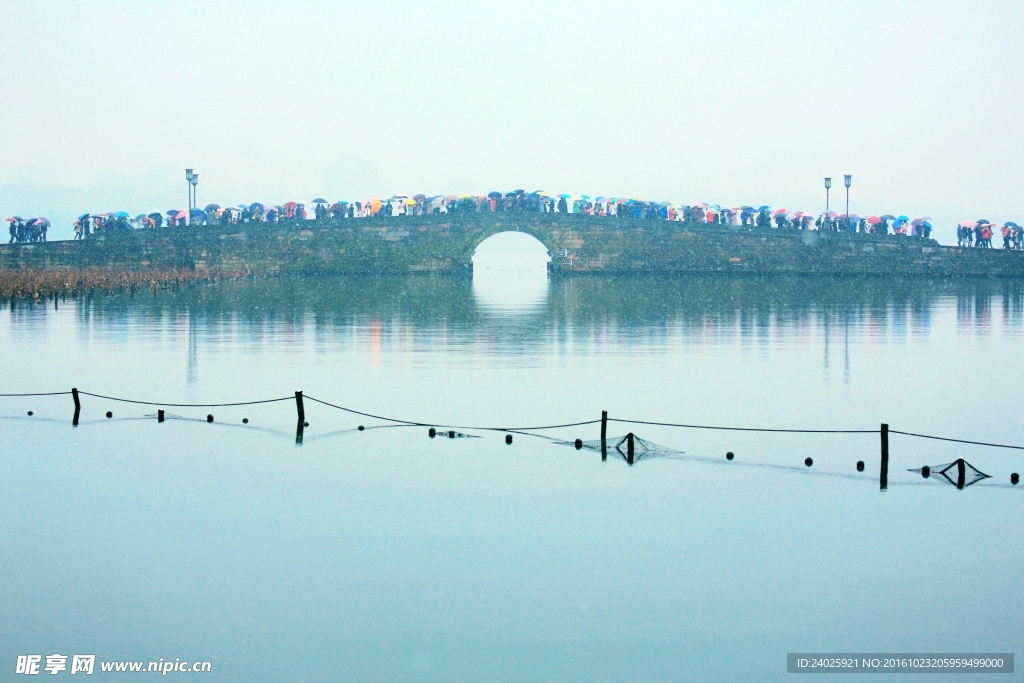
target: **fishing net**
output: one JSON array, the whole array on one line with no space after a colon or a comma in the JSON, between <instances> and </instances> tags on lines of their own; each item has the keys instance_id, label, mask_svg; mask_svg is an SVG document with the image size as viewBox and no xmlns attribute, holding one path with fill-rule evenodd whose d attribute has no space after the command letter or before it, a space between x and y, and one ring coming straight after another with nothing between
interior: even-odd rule
<instances>
[{"instance_id":1,"label":"fishing net","mask_svg":"<svg viewBox=\"0 0 1024 683\"><path fill-rule=\"evenodd\" d=\"M938 480L948 483L961 489L991 477L976 468L961 458L951 463L927 468L916 468L909 471L921 474L925 477L933 476Z\"/></svg>"},{"instance_id":2,"label":"fishing net","mask_svg":"<svg viewBox=\"0 0 1024 683\"><path fill-rule=\"evenodd\" d=\"M623 436L606 438L608 456L620 457L628 463L633 464L641 460L683 454L683 451L663 446L630 433ZM602 440L597 440L581 441L581 448L598 452L602 450ZM565 445L575 446L576 442L565 441ZM632 441L632 454L630 450L630 441Z\"/></svg>"}]
</instances>

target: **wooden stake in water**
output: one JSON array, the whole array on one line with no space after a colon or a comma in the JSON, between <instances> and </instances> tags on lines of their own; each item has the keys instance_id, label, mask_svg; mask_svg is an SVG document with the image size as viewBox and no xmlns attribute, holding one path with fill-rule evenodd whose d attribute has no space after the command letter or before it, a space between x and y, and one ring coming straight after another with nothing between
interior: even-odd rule
<instances>
[{"instance_id":1,"label":"wooden stake in water","mask_svg":"<svg viewBox=\"0 0 1024 683\"><path fill-rule=\"evenodd\" d=\"M80 413L81 405L77 388L73 388L71 392L75 406L75 410L73 418L73 426L78 426L79 422Z\"/></svg>"},{"instance_id":2,"label":"wooden stake in water","mask_svg":"<svg viewBox=\"0 0 1024 683\"><path fill-rule=\"evenodd\" d=\"M627 461L629 465L634 465L634 435L631 431L627 435Z\"/></svg>"},{"instance_id":3,"label":"wooden stake in water","mask_svg":"<svg viewBox=\"0 0 1024 683\"><path fill-rule=\"evenodd\" d=\"M304 414L303 395L302 391L295 391L295 398L298 416L297 430L296 435L296 443L301 444L303 439L303 433L305 418Z\"/></svg>"},{"instance_id":4,"label":"wooden stake in water","mask_svg":"<svg viewBox=\"0 0 1024 683\"><path fill-rule=\"evenodd\" d=\"M887 481L889 457L889 449L888 438L889 428L888 424L883 423L880 428L881 450L880 483L880 490L887 490Z\"/></svg>"},{"instance_id":5,"label":"wooden stake in water","mask_svg":"<svg viewBox=\"0 0 1024 683\"><path fill-rule=\"evenodd\" d=\"M602 411L601 426L601 447L602 461L606 461L607 457L607 445L606 441L607 435L607 425L608 415L607 411Z\"/></svg>"}]
</instances>

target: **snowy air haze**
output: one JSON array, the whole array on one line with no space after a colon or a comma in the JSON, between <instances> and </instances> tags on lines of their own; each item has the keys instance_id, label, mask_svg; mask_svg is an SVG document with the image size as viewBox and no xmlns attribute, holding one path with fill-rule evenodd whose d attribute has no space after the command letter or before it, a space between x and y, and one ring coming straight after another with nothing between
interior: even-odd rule
<instances>
[{"instance_id":1,"label":"snowy air haze","mask_svg":"<svg viewBox=\"0 0 1024 683\"><path fill-rule=\"evenodd\" d=\"M72 218L80 213L124 210L132 214L186 207L185 167L199 171L198 205L348 199L410 194L535 190L728 205L764 203L817 213L824 208L823 176L833 176L831 208L844 208L842 174L852 174L851 212L932 215L939 241L952 243L955 223L966 218L1024 222L1021 109L1024 76L1024 4L1018 2L735 2L305 2L69 2L5 0L2 15L8 42L0 54L0 212L51 217L51 238L70 238Z\"/></svg>"}]
</instances>

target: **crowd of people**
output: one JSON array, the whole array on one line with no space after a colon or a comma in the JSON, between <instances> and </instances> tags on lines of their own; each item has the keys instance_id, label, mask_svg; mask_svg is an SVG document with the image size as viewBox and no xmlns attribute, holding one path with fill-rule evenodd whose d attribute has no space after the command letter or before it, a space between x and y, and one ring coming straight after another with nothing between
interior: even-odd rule
<instances>
[{"instance_id":1,"label":"crowd of people","mask_svg":"<svg viewBox=\"0 0 1024 683\"><path fill-rule=\"evenodd\" d=\"M494 192L484 195L395 195L386 199L329 202L321 198L312 200L312 219L321 221L389 216L408 216L476 212L515 212L568 213L614 218L628 218L782 230L815 230L930 238L933 228L930 218L888 214L864 216L831 212L819 213L796 211L766 205L732 207L703 203L678 205L670 202L654 202L631 198L577 196L515 190L507 193ZM91 235L141 229L245 223L303 221L310 218L305 205L296 201L280 205L250 204L222 207L215 203L187 211L175 209L130 217L126 212L81 215L74 223L75 239L83 239ZM957 229L958 246L992 248L991 240L997 226L986 220L962 222ZM14 216L11 226L11 242L44 239L49 222L45 218L26 222ZM1016 223L1008 222L1000 227L1004 249L1020 250L1024 241L1024 232Z\"/></svg>"},{"instance_id":2,"label":"crowd of people","mask_svg":"<svg viewBox=\"0 0 1024 683\"><path fill-rule=\"evenodd\" d=\"M964 221L957 226L957 245L963 247L992 248L992 239L995 233L995 229L991 222L985 219L977 221ZM1012 221L1008 221L999 228L1003 239L1002 248L1008 250L1024 250L1024 228Z\"/></svg>"},{"instance_id":3,"label":"crowd of people","mask_svg":"<svg viewBox=\"0 0 1024 683\"><path fill-rule=\"evenodd\" d=\"M51 224L49 220L45 218L32 218L27 220L17 216L13 216L6 219L9 223L10 243L46 242L47 238L47 233Z\"/></svg>"}]
</instances>

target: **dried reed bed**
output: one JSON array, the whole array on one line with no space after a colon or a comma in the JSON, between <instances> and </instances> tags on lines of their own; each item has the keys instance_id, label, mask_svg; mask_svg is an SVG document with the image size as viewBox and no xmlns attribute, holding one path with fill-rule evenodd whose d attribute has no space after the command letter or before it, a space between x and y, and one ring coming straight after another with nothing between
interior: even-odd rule
<instances>
[{"instance_id":1,"label":"dried reed bed","mask_svg":"<svg viewBox=\"0 0 1024 683\"><path fill-rule=\"evenodd\" d=\"M96 293L113 293L122 291L157 290L253 276L254 273L220 272L205 270L173 269L114 270L103 268L42 269L0 269L0 300L5 302L13 298L45 299L61 296Z\"/></svg>"}]
</instances>

